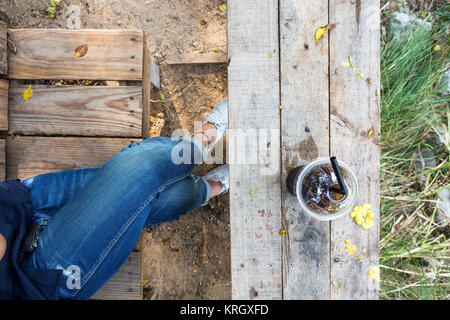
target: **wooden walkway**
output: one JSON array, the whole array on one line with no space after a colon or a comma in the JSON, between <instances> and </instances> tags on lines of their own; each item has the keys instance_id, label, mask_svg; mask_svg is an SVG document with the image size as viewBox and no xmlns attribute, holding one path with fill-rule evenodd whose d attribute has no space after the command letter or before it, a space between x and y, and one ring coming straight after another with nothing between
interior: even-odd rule
<instances>
[{"instance_id":1,"label":"wooden walkway","mask_svg":"<svg viewBox=\"0 0 450 320\"><path fill-rule=\"evenodd\" d=\"M228 138L230 173L231 241L232 293L233 299L378 299L378 283L368 277L369 269L378 266L379 212L379 37L379 0L316 0L252 0L246 1L228 0L229 108L230 129ZM357 175L360 190L357 204L370 203L374 214L375 227L365 231L347 216L331 222L315 221L301 212L294 198L287 192L285 182L288 171L319 156L327 157L333 155L347 163ZM248 148L256 151L257 163L244 160L232 152L244 129L254 129L257 134ZM316 43L315 36L317 28L334 23L339 23ZM344 240L349 241L357 247L357 255L347 253ZM285 229L285 237L279 233Z\"/></svg>"},{"instance_id":2,"label":"wooden walkway","mask_svg":"<svg viewBox=\"0 0 450 320\"><path fill-rule=\"evenodd\" d=\"M68 169L99 167L131 142L136 142L149 136L150 56L146 35L140 30L43 30L39 29L7 30L5 24L0 22L0 79L0 107L0 130L2 134L0 141L0 179L23 179L39 174ZM128 260L109 282L95 295L92 299L142 299L140 246L138 244ZM40 80L116 80L118 86L68 86L40 85ZM33 97L25 102L21 94L32 83ZM77 46L87 44L88 53L80 58L75 53ZM6 34L16 49L15 53L6 48ZM133 86L126 86L126 81L132 81Z\"/></svg>"}]
</instances>

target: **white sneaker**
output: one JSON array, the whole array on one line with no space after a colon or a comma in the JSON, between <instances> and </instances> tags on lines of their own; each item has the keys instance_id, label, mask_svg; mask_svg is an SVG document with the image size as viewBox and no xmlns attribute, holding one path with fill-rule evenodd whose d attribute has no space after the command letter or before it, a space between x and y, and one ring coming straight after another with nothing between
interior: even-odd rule
<instances>
[{"instance_id":1,"label":"white sneaker","mask_svg":"<svg viewBox=\"0 0 450 320\"><path fill-rule=\"evenodd\" d=\"M229 170L228 165L225 164L214 169L209 172L204 176L203 175L203 179L211 181L216 181L220 182L222 187L221 192L217 195L220 195L226 193L229 189Z\"/></svg>"},{"instance_id":2,"label":"white sneaker","mask_svg":"<svg viewBox=\"0 0 450 320\"><path fill-rule=\"evenodd\" d=\"M219 141L222 139L226 132L228 127L228 100L229 99L225 98L216 105L211 112L206 118L203 124L209 122L215 125L217 129L217 132L215 141L209 145L206 149L207 157L211 151L217 143Z\"/></svg>"}]
</instances>

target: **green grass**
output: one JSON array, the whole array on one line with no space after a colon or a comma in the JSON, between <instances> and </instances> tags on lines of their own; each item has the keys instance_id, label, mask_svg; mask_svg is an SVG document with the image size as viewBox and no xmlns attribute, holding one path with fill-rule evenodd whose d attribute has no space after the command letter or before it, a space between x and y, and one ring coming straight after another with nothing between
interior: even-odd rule
<instances>
[{"instance_id":1,"label":"green grass","mask_svg":"<svg viewBox=\"0 0 450 320\"><path fill-rule=\"evenodd\" d=\"M450 181L449 108L450 98L440 96L440 83L444 71L450 67L448 52L448 32L445 28L449 17L441 14L448 11L444 8L426 19L432 19L433 28L429 33L417 28L411 29L408 36L402 41L394 40L389 32L382 35L381 44L381 170L380 264L382 281L380 299L448 299L450 295L450 250L449 232L438 227L434 220L436 213L438 194ZM431 134L437 131L437 127L444 129L444 134L447 144L442 150L432 150L436 155L436 166L419 176L412 166L412 159L426 146L431 147L427 140ZM434 52L433 47L438 43L442 49ZM421 182L421 175L425 178L425 182Z\"/></svg>"}]
</instances>

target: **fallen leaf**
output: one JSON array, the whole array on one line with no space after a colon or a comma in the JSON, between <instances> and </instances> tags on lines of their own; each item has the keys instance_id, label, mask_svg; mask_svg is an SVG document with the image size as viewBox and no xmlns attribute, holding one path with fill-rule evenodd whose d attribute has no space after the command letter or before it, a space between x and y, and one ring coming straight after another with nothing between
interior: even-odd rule
<instances>
[{"instance_id":1,"label":"fallen leaf","mask_svg":"<svg viewBox=\"0 0 450 320\"><path fill-rule=\"evenodd\" d=\"M282 106L282 105L279 105L278 107L281 111L283 107Z\"/></svg>"},{"instance_id":2,"label":"fallen leaf","mask_svg":"<svg viewBox=\"0 0 450 320\"><path fill-rule=\"evenodd\" d=\"M225 4L221 4L223 5L219 5L218 7L221 12L226 12L227 10L227 5Z\"/></svg>"},{"instance_id":3,"label":"fallen leaf","mask_svg":"<svg viewBox=\"0 0 450 320\"><path fill-rule=\"evenodd\" d=\"M143 287L150 281L148 279L144 279L143 281L142 279L142 285Z\"/></svg>"},{"instance_id":4,"label":"fallen leaf","mask_svg":"<svg viewBox=\"0 0 450 320\"><path fill-rule=\"evenodd\" d=\"M333 280L332 283L336 288L339 286L337 281Z\"/></svg>"},{"instance_id":5,"label":"fallen leaf","mask_svg":"<svg viewBox=\"0 0 450 320\"><path fill-rule=\"evenodd\" d=\"M85 44L78 46L75 50L75 55L78 57L82 57L86 55L88 50L88 46Z\"/></svg>"},{"instance_id":6,"label":"fallen leaf","mask_svg":"<svg viewBox=\"0 0 450 320\"><path fill-rule=\"evenodd\" d=\"M346 249L348 254L354 254L356 251L356 246L351 244L350 244L349 240L344 240Z\"/></svg>"},{"instance_id":7,"label":"fallen leaf","mask_svg":"<svg viewBox=\"0 0 450 320\"><path fill-rule=\"evenodd\" d=\"M250 194L253 194L257 192L257 189L253 189L255 190L250 191Z\"/></svg>"},{"instance_id":8,"label":"fallen leaf","mask_svg":"<svg viewBox=\"0 0 450 320\"><path fill-rule=\"evenodd\" d=\"M284 237L286 235L286 231L287 230L283 229L280 231L280 235Z\"/></svg>"},{"instance_id":9,"label":"fallen leaf","mask_svg":"<svg viewBox=\"0 0 450 320\"><path fill-rule=\"evenodd\" d=\"M51 14L55 14L56 12L56 7L54 6L50 6L52 7L49 7L45 10Z\"/></svg>"},{"instance_id":10,"label":"fallen leaf","mask_svg":"<svg viewBox=\"0 0 450 320\"><path fill-rule=\"evenodd\" d=\"M148 22L152 22L154 20L151 18L146 18L147 23Z\"/></svg>"},{"instance_id":11,"label":"fallen leaf","mask_svg":"<svg viewBox=\"0 0 450 320\"><path fill-rule=\"evenodd\" d=\"M438 44L434 46L433 49L435 51L440 51L441 49L440 45Z\"/></svg>"},{"instance_id":12,"label":"fallen leaf","mask_svg":"<svg viewBox=\"0 0 450 320\"><path fill-rule=\"evenodd\" d=\"M379 96L380 95L380 91L378 90L376 90L376 96Z\"/></svg>"},{"instance_id":13,"label":"fallen leaf","mask_svg":"<svg viewBox=\"0 0 450 320\"><path fill-rule=\"evenodd\" d=\"M49 0L51 6L56 7L56 6L60 6L60 0Z\"/></svg>"},{"instance_id":14,"label":"fallen leaf","mask_svg":"<svg viewBox=\"0 0 450 320\"><path fill-rule=\"evenodd\" d=\"M207 23L208 22L202 19L200 21L201 26L202 25L206 25Z\"/></svg>"},{"instance_id":15,"label":"fallen leaf","mask_svg":"<svg viewBox=\"0 0 450 320\"><path fill-rule=\"evenodd\" d=\"M326 33L330 30L334 28L337 24L338 23L333 23L335 24L327 24L327 25L323 27L319 27L316 31L315 37L316 43L323 38Z\"/></svg>"},{"instance_id":16,"label":"fallen leaf","mask_svg":"<svg viewBox=\"0 0 450 320\"><path fill-rule=\"evenodd\" d=\"M356 70L352 63L352 58L349 56L348 58L350 67L354 70Z\"/></svg>"},{"instance_id":17,"label":"fallen leaf","mask_svg":"<svg viewBox=\"0 0 450 320\"><path fill-rule=\"evenodd\" d=\"M365 75L363 74L359 74L360 79L361 78L364 78Z\"/></svg>"},{"instance_id":18,"label":"fallen leaf","mask_svg":"<svg viewBox=\"0 0 450 320\"><path fill-rule=\"evenodd\" d=\"M33 92L30 84L29 87L23 91L22 96L23 94L23 99L26 101L31 99L33 95Z\"/></svg>"},{"instance_id":19,"label":"fallen leaf","mask_svg":"<svg viewBox=\"0 0 450 320\"><path fill-rule=\"evenodd\" d=\"M369 270L368 277L373 279L374 281L379 282L380 280L380 268L378 267L373 267Z\"/></svg>"},{"instance_id":20,"label":"fallen leaf","mask_svg":"<svg viewBox=\"0 0 450 320\"><path fill-rule=\"evenodd\" d=\"M163 93L160 93L160 100L164 102L165 101L165 97Z\"/></svg>"},{"instance_id":21,"label":"fallen leaf","mask_svg":"<svg viewBox=\"0 0 450 320\"><path fill-rule=\"evenodd\" d=\"M368 137L370 137L373 132L373 130L370 130L368 133Z\"/></svg>"},{"instance_id":22,"label":"fallen leaf","mask_svg":"<svg viewBox=\"0 0 450 320\"><path fill-rule=\"evenodd\" d=\"M373 81L371 77L368 77L366 80L366 82L370 85L372 85Z\"/></svg>"}]
</instances>

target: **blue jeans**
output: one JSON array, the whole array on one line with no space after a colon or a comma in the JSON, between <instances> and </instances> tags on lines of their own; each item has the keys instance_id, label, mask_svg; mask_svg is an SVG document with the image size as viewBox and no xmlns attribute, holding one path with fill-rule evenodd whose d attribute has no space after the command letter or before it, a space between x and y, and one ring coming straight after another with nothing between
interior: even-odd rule
<instances>
[{"instance_id":1,"label":"blue jeans","mask_svg":"<svg viewBox=\"0 0 450 320\"><path fill-rule=\"evenodd\" d=\"M133 143L112 158L101 168L69 170L40 175L22 181L30 190L33 209L33 220L44 225L36 250L24 259L24 264L35 268L64 270L59 289L61 299L88 299L109 280L125 261L133 249L143 228L149 226L176 219L181 215L193 210L209 201L211 190L210 186L203 178L195 177L192 172L204 147L199 141L190 137L174 140L163 137L156 137ZM172 155L187 157L189 163L174 164ZM80 270L78 279L74 278L73 273Z\"/></svg>"}]
</instances>

